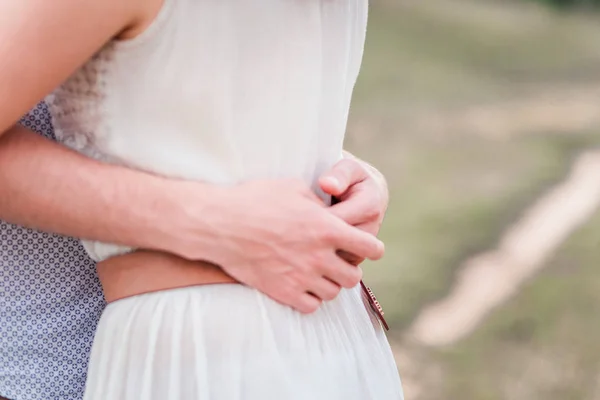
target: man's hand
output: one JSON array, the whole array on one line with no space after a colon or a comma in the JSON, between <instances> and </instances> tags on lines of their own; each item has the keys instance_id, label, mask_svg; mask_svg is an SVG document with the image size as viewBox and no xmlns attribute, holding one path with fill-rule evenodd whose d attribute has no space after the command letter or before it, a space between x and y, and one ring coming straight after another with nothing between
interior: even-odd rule
<instances>
[{"instance_id":1,"label":"man's hand","mask_svg":"<svg viewBox=\"0 0 600 400\"><path fill-rule=\"evenodd\" d=\"M299 180L254 181L223 189L215 197L214 206L198 215L193 210L189 215L191 221L203 220L209 225L212 236L210 250L206 253L197 255L220 266L229 274L241 282L255 288L276 300L301 312L309 313L317 310L323 300L333 300L342 289L355 287L362 278L362 270L346 261L337 254L338 250L351 252L361 258L378 259L383 255L383 244L374 236L345 222L330 212L328 208L311 190L307 184ZM183 234L188 237L207 237L193 232L202 226L194 223Z\"/></svg>"},{"instance_id":2,"label":"man's hand","mask_svg":"<svg viewBox=\"0 0 600 400\"><path fill-rule=\"evenodd\" d=\"M347 157L340 161L331 169L321 176L319 183L322 190L326 193L336 198L338 202L329 209L332 213L347 223L373 235L377 235L383 221L389 200L388 188L384 177L379 171L367 163L347 154ZM340 253L348 262L357 265L365 260L354 252L341 249Z\"/></svg>"}]
</instances>

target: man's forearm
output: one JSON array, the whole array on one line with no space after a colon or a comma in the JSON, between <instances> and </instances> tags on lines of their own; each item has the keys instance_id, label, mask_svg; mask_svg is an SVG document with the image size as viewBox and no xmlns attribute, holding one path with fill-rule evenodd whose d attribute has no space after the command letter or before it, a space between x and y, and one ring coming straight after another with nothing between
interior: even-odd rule
<instances>
[{"instance_id":1,"label":"man's forearm","mask_svg":"<svg viewBox=\"0 0 600 400\"><path fill-rule=\"evenodd\" d=\"M70 236L104 241L138 247L174 251L172 246L176 240L172 232L177 229L176 221L182 218L175 187L183 183L120 167L99 163L44 138L18 125L0 137L0 219L21 225Z\"/></svg>"}]
</instances>

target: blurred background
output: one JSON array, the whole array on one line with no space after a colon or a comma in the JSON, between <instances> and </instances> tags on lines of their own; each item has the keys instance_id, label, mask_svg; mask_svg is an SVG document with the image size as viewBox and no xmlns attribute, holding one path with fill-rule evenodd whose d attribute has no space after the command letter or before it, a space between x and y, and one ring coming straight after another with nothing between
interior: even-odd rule
<instances>
[{"instance_id":1,"label":"blurred background","mask_svg":"<svg viewBox=\"0 0 600 400\"><path fill-rule=\"evenodd\" d=\"M388 246L385 260L365 265L366 280L377 294L392 328L389 334L405 385L407 400L600 400L600 150L595 150L600 142L600 15L593 12L594 1L456 0L371 0L371 15L363 69L355 93L346 147L384 171L390 183L391 203L381 236Z\"/></svg>"}]
</instances>

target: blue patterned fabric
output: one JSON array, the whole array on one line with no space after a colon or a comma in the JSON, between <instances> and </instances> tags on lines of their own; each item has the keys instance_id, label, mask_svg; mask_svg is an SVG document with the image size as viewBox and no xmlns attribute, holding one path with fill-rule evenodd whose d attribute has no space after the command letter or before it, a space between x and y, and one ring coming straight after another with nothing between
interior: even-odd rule
<instances>
[{"instance_id":1,"label":"blue patterned fabric","mask_svg":"<svg viewBox=\"0 0 600 400\"><path fill-rule=\"evenodd\" d=\"M93 263L88 257L77 240L34 231L5 223L0 220L0 395L13 400L76 400L82 398L89 354L96 326L104 305L100 286ZM40 104L21 121L25 126L47 137L52 137L50 118L44 105Z\"/></svg>"}]
</instances>

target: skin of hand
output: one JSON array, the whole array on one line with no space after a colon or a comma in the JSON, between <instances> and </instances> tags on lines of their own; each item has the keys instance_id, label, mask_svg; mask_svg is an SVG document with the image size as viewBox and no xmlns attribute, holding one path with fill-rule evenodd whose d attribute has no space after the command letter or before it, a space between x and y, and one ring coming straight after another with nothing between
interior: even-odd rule
<instances>
[{"instance_id":1,"label":"skin of hand","mask_svg":"<svg viewBox=\"0 0 600 400\"><path fill-rule=\"evenodd\" d=\"M383 175L378 170L367 163L345 152L345 157L337 163L320 177L319 184L322 190L336 199L336 203L331 206L329 210L347 223L375 236L378 234L386 213L389 201L389 195L387 183ZM340 250L340 255L347 261L355 265L361 264L364 258L351 252Z\"/></svg>"},{"instance_id":2,"label":"skin of hand","mask_svg":"<svg viewBox=\"0 0 600 400\"><path fill-rule=\"evenodd\" d=\"M221 207L211 218L215 243L211 261L219 265L229 274L238 280L261 291L279 302L290 306L303 313L315 312L323 301L332 300L338 295L341 289L355 287L362 278L362 270L339 256L337 250L351 252L361 258L378 259L383 256L384 246L375 236L349 224L329 211L328 207L319 199L305 182L297 180L265 180L245 183L226 189L219 195Z\"/></svg>"}]
</instances>

